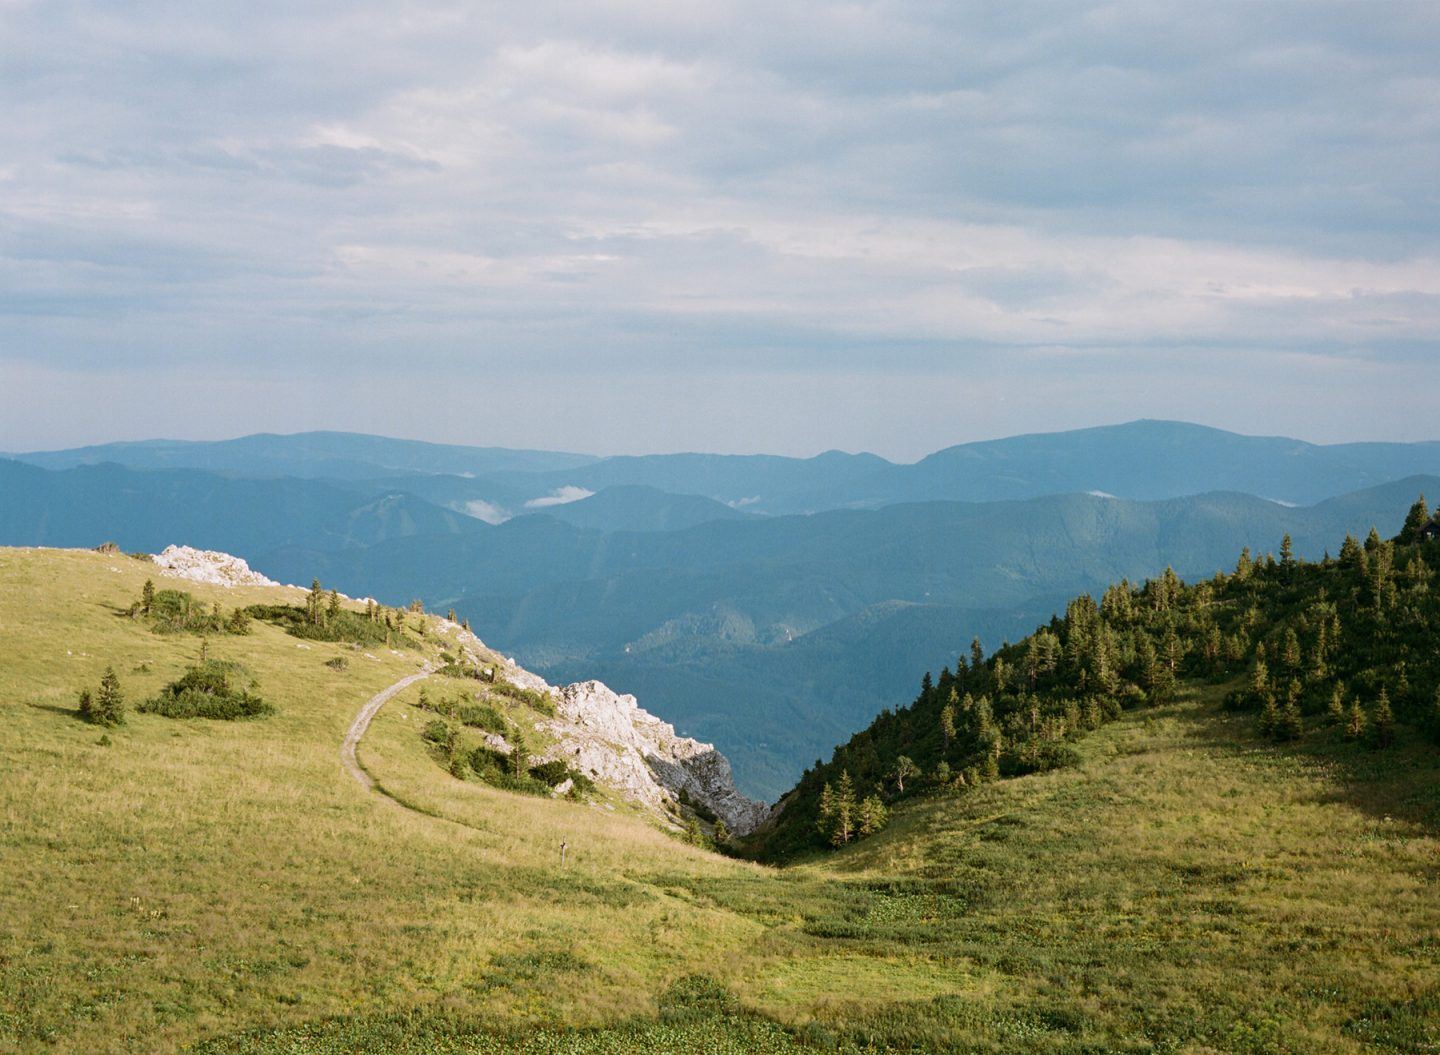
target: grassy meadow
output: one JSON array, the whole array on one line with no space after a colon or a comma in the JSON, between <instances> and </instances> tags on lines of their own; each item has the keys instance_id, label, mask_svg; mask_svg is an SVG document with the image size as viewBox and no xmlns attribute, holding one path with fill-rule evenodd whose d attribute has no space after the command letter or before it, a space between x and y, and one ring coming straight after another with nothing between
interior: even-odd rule
<instances>
[{"instance_id":1,"label":"grassy meadow","mask_svg":"<svg viewBox=\"0 0 1440 1055\"><path fill-rule=\"evenodd\" d=\"M343 732L368 697L439 655L436 640L398 654L293 638L257 620L249 635L210 637L209 656L240 662L277 713L252 721L173 720L132 710L199 657L199 637L157 634L123 615L148 577L226 606L301 601L298 590L216 588L174 581L122 554L0 549L0 1052L418 1052L970 1051L985 1052L1440 1052L1440 753L1416 738L1379 755L1336 737L1291 748L1259 740L1250 719L1219 710L1220 689L1126 716L1080 740L1081 766L902 805L883 833L779 871L690 848L623 803L548 801L454 779L427 755L417 685L384 706L358 755L385 794L363 790L339 765ZM111 664L132 708L125 725L106 731L78 720L75 697ZM431 693L459 692L463 682L432 677Z\"/></svg>"}]
</instances>

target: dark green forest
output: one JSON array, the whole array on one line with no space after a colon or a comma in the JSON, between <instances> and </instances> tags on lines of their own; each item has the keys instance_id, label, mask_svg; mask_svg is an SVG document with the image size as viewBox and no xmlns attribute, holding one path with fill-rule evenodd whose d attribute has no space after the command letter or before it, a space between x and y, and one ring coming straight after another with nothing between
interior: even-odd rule
<instances>
[{"instance_id":1,"label":"dark green forest","mask_svg":"<svg viewBox=\"0 0 1440 1055\"><path fill-rule=\"evenodd\" d=\"M1373 529L1363 543L1347 534L1336 554L1311 563L1297 557L1287 535L1276 554L1241 553L1232 571L1187 584L1172 571L1138 585L1123 580L1106 589L1099 601L1081 594L1048 624L986 656L979 642L936 678L926 672L918 695L908 707L882 712L870 726L836 749L829 763L815 762L787 797L779 820L750 847L759 857L776 860L818 847L844 844L878 829L890 804L911 796L957 794L982 783L1073 764L1073 740L1123 713L1165 703L1186 683L1228 687L1223 707L1253 714L1259 732L1278 741L1321 735L1351 739L1355 750L1383 751L1402 737L1428 737L1440 744L1440 584L1440 520L1421 498L1412 508L1398 537L1386 541Z\"/></svg>"}]
</instances>

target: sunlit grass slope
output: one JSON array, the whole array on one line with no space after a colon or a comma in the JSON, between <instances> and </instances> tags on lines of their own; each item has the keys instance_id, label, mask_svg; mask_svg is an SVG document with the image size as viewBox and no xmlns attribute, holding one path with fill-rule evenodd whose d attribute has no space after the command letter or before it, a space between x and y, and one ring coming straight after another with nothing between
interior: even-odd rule
<instances>
[{"instance_id":1,"label":"sunlit grass slope","mask_svg":"<svg viewBox=\"0 0 1440 1055\"><path fill-rule=\"evenodd\" d=\"M339 742L363 701L434 655L435 646L367 661L342 646L298 641L258 622L250 636L211 638L210 655L243 662L279 713L252 722L185 722L135 714L108 735L74 717L74 693L113 663L133 704L175 676L199 654L197 637L161 637L121 615L154 569L124 557L72 552L0 550L0 1051L540 1052L878 1050L1025 1052L1440 1052L1439 760L1417 741L1377 754L1335 738L1296 752L1256 740L1249 719L1221 714L1215 699L1186 696L1168 707L1131 714L1080 741L1081 766L901 806L887 830L850 849L777 872L689 849L622 806L537 800L455 780L425 754L414 686L380 712L359 753L390 799L362 789L339 766ZM226 606L282 598L281 591L180 586ZM459 681L431 678L429 692L458 691ZM351 662L338 672L324 662L342 652Z\"/></svg>"}]
</instances>

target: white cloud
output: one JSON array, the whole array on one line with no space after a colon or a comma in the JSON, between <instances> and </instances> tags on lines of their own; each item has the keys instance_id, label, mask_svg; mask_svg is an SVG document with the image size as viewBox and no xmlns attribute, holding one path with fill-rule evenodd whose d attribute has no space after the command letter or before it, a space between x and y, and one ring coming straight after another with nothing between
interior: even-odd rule
<instances>
[{"instance_id":1,"label":"white cloud","mask_svg":"<svg viewBox=\"0 0 1440 1055\"><path fill-rule=\"evenodd\" d=\"M556 489L549 495L529 500L525 503L525 507L531 509L539 509L572 503L592 496L595 492L578 486L568 485Z\"/></svg>"},{"instance_id":2,"label":"white cloud","mask_svg":"<svg viewBox=\"0 0 1440 1055\"><path fill-rule=\"evenodd\" d=\"M0 367L15 377L22 362L93 382L104 369L150 379L247 372L296 394L294 414L273 428L362 424L315 408L336 374L376 387L396 366L475 403L499 390L550 405L603 377L639 401L668 398L676 376L703 377L661 435L595 399L566 425L579 438L635 422L630 449L696 447L728 410L717 394L756 374L810 375L805 384L907 371L956 386L975 384L1003 357L1019 394L1055 379L1060 416L1085 415L1119 379L1157 376L1192 390L1209 386L1207 350L1327 361L1415 362L1440 356L1440 234L1432 195L1440 158L1440 22L1426 2L1386 4L1383 19L1363 5L1079 5L1034 16L985 13L971 5L718 2L458 5L421 0L249 8L52 5L0 1L0 60L22 40L26 54L0 66ZM954 418L894 413L864 431L802 439L800 416L783 416L730 445L943 446ZM76 389L0 387L0 445L23 449ZM116 402L101 410L109 430L191 434L214 427L205 406L159 398L166 416ZM396 431L472 428L465 412L439 423L418 403ZM1159 414L1169 394L1129 383L1132 416ZM1348 393L1337 387L1310 410L1318 428L1342 418ZM1243 404L1246 368L1216 412Z\"/></svg>"},{"instance_id":3,"label":"white cloud","mask_svg":"<svg viewBox=\"0 0 1440 1055\"><path fill-rule=\"evenodd\" d=\"M463 510L467 515L493 525L501 524L512 517L511 513L499 505L482 500L474 499L465 503Z\"/></svg>"}]
</instances>

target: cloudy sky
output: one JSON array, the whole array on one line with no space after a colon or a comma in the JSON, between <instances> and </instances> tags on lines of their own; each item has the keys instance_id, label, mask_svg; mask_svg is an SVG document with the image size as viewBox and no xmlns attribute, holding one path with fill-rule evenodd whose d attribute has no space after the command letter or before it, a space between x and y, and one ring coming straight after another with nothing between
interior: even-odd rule
<instances>
[{"instance_id":1,"label":"cloudy sky","mask_svg":"<svg viewBox=\"0 0 1440 1055\"><path fill-rule=\"evenodd\" d=\"M810 454L833 446L907 458L965 439L1163 416L1319 440L1440 436L1440 3L1052 5L588 0L581 3L157 3L0 0L0 449L31 449L110 439L341 428L450 441L617 452L699 449Z\"/></svg>"}]
</instances>

